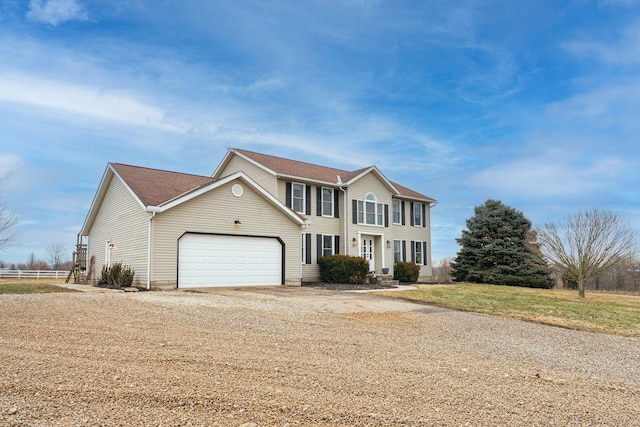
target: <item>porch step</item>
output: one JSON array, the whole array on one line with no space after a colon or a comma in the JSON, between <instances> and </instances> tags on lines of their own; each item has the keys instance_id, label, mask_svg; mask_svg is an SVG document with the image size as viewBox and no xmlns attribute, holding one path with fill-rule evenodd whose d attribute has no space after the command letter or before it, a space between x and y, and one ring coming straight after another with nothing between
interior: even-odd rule
<instances>
[{"instance_id":1,"label":"porch step","mask_svg":"<svg viewBox=\"0 0 640 427\"><path fill-rule=\"evenodd\" d=\"M399 285L399 281L394 279L391 274L376 274L375 276L370 273L367 277L367 283L373 283L383 285L388 285L395 286Z\"/></svg>"}]
</instances>

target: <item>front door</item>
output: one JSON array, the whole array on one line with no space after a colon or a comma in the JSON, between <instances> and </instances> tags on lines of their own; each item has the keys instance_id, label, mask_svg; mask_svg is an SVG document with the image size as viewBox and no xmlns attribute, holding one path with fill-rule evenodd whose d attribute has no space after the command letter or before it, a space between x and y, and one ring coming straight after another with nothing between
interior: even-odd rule
<instances>
[{"instance_id":1,"label":"front door","mask_svg":"<svg viewBox=\"0 0 640 427\"><path fill-rule=\"evenodd\" d=\"M369 271L375 271L375 265L374 242L374 238L366 236L362 236L361 247L361 256L366 259L369 263Z\"/></svg>"}]
</instances>

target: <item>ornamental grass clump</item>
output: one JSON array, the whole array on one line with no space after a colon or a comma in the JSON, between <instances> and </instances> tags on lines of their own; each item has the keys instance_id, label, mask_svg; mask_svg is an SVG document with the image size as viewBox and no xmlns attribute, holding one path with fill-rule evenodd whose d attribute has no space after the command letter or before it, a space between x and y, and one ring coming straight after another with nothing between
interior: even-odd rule
<instances>
[{"instance_id":1,"label":"ornamental grass clump","mask_svg":"<svg viewBox=\"0 0 640 427\"><path fill-rule=\"evenodd\" d=\"M122 288L131 287L135 274L135 270L129 266L124 266L119 262L113 264L109 267L105 265L102 269L101 276L98 281L98 286L112 288Z\"/></svg>"}]
</instances>

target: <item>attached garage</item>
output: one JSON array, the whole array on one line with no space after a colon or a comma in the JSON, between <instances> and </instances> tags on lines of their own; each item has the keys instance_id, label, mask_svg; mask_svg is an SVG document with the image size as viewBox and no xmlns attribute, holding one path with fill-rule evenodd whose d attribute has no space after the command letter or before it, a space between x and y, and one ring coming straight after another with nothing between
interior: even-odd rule
<instances>
[{"instance_id":1,"label":"attached garage","mask_svg":"<svg viewBox=\"0 0 640 427\"><path fill-rule=\"evenodd\" d=\"M283 285L284 259L284 244L278 237L265 237L230 235L187 233L180 237L178 244L178 288L241 286L258 286Z\"/></svg>"}]
</instances>

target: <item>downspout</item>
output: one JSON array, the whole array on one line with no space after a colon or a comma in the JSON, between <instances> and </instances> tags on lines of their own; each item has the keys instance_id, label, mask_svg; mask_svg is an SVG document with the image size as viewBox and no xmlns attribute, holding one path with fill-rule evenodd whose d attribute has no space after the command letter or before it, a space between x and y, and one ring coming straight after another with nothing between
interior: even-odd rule
<instances>
[{"instance_id":1,"label":"downspout","mask_svg":"<svg viewBox=\"0 0 640 427\"><path fill-rule=\"evenodd\" d=\"M155 217L156 213L160 211L160 208L156 206L148 206L145 210L152 213L149 219L148 228L148 236L147 271L147 275L146 286L147 290L150 290L151 265L151 259L152 237L152 221Z\"/></svg>"},{"instance_id":2,"label":"downspout","mask_svg":"<svg viewBox=\"0 0 640 427\"><path fill-rule=\"evenodd\" d=\"M348 255L349 246L348 245L348 234L347 236L348 230L347 231L348 224L347 219L348 213L348 208L347 191L343 188L343 184L340 175L337 175L337 180L338 188L342 191L344 195L343 202L343 220L344 236L343 240L344 248L344 255Z\"/></svg>"}]
</instances>

